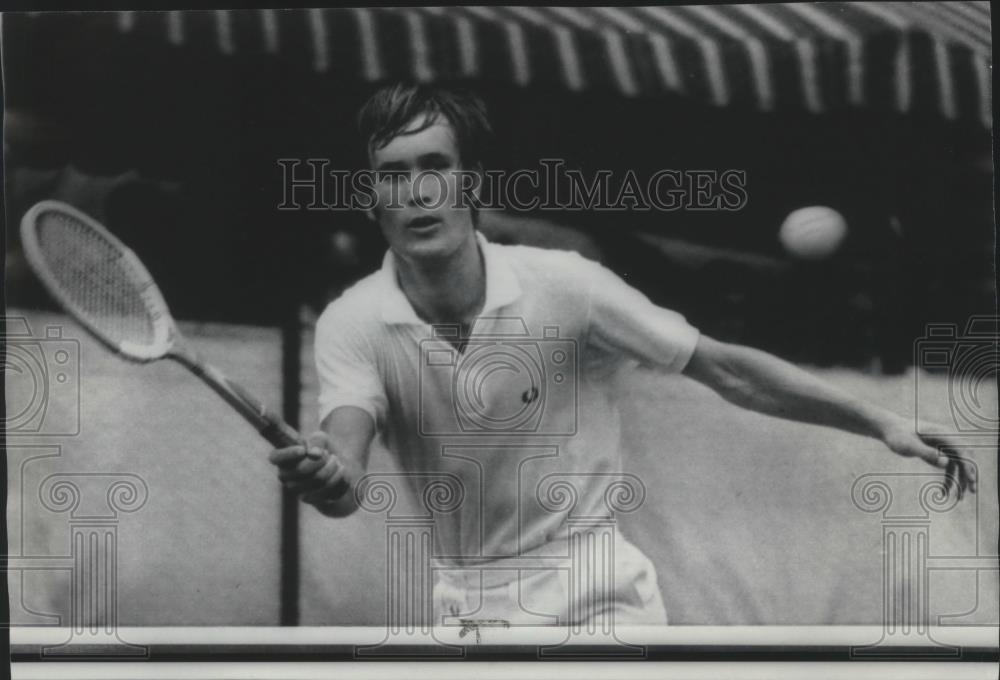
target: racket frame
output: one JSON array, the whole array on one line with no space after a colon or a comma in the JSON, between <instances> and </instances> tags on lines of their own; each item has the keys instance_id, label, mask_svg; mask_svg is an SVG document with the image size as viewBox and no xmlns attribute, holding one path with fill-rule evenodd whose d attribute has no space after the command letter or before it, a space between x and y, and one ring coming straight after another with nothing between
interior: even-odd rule
<instances>
[{"instance_id":1,"label":"racket frame","mask_svg":"<svg viewBox=\"0 0 1000 680\"><path fill-rule=\"evenodd\" d=\"M29 209L21 220L21 234L24 251L29 263L48 291L67 312L97 339L111 350L127 359L139 363L147 363L164 357L172 350L177 333L175 326L164 299L151 275L134 252L96 220L77 209L60 201L46 200L38 203ZM154 341L147 346L127 341L117 341L107 336L77 305L52 272L38 240L37 226L40 216L47 212L62 213L84 224L113 246L125 262L122 268L128 277L131 284L141 297L153 324Z\"/></svg>"},{"instance_id":2,"label":"racket frame","mask_svg":"<svg viewBox=\"0 0 1000 680\"><path fill-rule=\"evenodd\" d=\"M184 343L165 301L152 276L135 253L97 221L74 207L59 201L45 200L33 205L21 219L21 236L27 260L47 290L66 311L94 337L114 353L136 363L147 363L164 358L175 360L197 376L258 430L271 444L279 448L302 444L302 436L243 387L225 377L220 371L204 361ZM61 213L81 222L111 244L124 260L123 268L135 289L140 295L153 322L154 342L150 345L116 341L108 336L82 312L50 269L37 235L38 218L45 212Z\"/></svg>"}]
</instances>

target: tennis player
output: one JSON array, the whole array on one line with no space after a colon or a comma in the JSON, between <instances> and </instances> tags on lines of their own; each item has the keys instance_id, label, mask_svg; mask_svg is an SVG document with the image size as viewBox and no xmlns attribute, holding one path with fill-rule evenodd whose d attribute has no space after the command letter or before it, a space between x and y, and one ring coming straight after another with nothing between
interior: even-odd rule
<instances>
[{"instance_id":1,"label":"tennis player","mask_svg":"<svg viewBox=\"0 0 1000 680\"><path fill-rule=\"evenodd\" d=\"M380 433L402 469L421 479L434 474L461 481L464 497L457 511L435 514L436 554L455 569L443 570L434 590L435 622L449 616L527 623L584 624L612 610L614 624L666 624L666 615L651 561L617 531L614 546L614 583L609 597L581 605L592 593L568 585L564 570L502 568L506 561L567 555L567 516L606 515L605 493L620 471L618 415L607 385L621 371L637 363L693 378L738 406L772 416L836 428L880 440L895 454L921 459L945 472L945 487L962 495L976 490L975 468L955 454L956 444L944 435L917 434L912 421L845 393L793 365L764 352L709 339L678 313L657 306L606 268L571 252L492 244L478 232L475 206L460 200L459 171L481 171L482 150L491 129L482 102L470 95L420 86L396 85L379 90L360 111L359 121L372 169L391 175L376 185L377 203L369 213L390 244L381 269L350 288L327 307L317 322L315 347L322 429L303 446L274 450L270 457L282 482L325 515L343 518L358 509L353 487L365 473L373 440ZM575 484L575 506L555 503L545 482L558 478ZM445 181L414 181L430 171Z\"/></svg>"}]
</instances>

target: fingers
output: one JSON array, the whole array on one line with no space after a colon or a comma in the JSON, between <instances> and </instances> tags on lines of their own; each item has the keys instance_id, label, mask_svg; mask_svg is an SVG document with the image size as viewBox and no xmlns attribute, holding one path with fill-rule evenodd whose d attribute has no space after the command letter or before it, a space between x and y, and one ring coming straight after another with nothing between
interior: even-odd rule
<instances>
[{"instance_id":1,"label":"fingers","mask_svg":"<svg viewBox=\"0 0 1000 680\"><path fill-rule=\"evenodd\" d=\"M300 444L295 446L287 447L271 451L268 456L269 463L281 467L296 464L306 456L306 448Z\"/></svg>"},{"instance_id":2,"label":"fingers","mask_svg":"<svg viewBox=\"0 0 1000 680\"><path fill-rule=\"evenodd\" d=\"M297 446L274 450L268 456L269 462L280 468L293 466L304 460L320 461L326 456L326 450L316 447L308 447L297 445Z\"/></svg>"},{"instance_id":3,"label":"fingers","mask_svg":"<svg viewBox=\"0 0 1000 680\"><path fill-rule=\"evenodd\" d=\"M933 466L946 470L950 467L950 462L948 456L932 449L927 453L922 453L921 458Z\"/></svg>"},{"instance_id":4,"label":"fingers","mask_svg":"<svg viewBox=\"0 0 1000 680\"><path fill-rule=\"evenodd\" d=\"M966 492L976 493L979 488L974 461L959 456L953 442L938 436L921 435L921 442L905 441L895 447L895 451L903 456L918 457L927 463L945 472L944 485L944 494L949 495L954 491L957 495L958 500L963 500Z\"/></svg>"},{"instance_id":5,"label":"fingers","mask_svg":"<svg viewBox=\"0 0 1000 680\"><path fill-rule=\"evenodd\" d=\"M313 446L307 446L304 451L304 456L309 459L314 460L321 460L326 454L326 449L324 448Z\"/></svg>"},{"instance_id":6,"label":"fingers","mask_svg":"<svg viewBox=\"0 0 1000 680\"><path fill-rule=\"evenodd\" d=\"M305 443L306 448L305 450L306 456L316 459L322 458L326 452L330 450L330 441L327 435L323 432L314 432L306 438Z\"/></svg>"},{"instance_id":7,"label":"fingers","mask_svg":"<svg viewBox=\"0 0 1000 680\"><path fill-rule=\"evenodd\" d=\"M297 466L279 469L278 477L287 489L296 493L305 493L324 489L331 481L342 477L342 466L340 460L335 456L325 453L323 459L315 459L305 458Z\"/></svg>"},{"instance_id":8,"label":"fingers","mask_svg":"<svg viewBox=\"0 0 1000 680\"><path fill-rule=\"evenodd\" d=\"M945 478L944 488L946 495L950 493L953 486L956 491L960 502L967 492L974 494L978 492L978 482L975 465L971 460L962 458L951 452L947 452L948 462Z\"/></svg>"},{"instance_id":9,"label":"fingers","mask_svg":"<svg viewBox=\"0 0 1000 680\"><path fill-rule=\"evenodd\" d=\"M933 447L925 444L921 444L912 448L912 452L903 451L902 455L915 455L929 464L943 470L948 470L950 463L949 456Z\"/></svg>"},{"instance_id":10,"label":"fingers","mask_svg":"<svg viewBox=\"0 0 1000 680\"><path fill-rule=\"evenodd\" d=\"M314 505L338 499L344 495L350 488L342 467L339 467L335 472L325 479L323 483L312 491L305 493L302 497L303 501Z\"/></svg>"},{"instance_id":11,"label":"fingers","mask_svg":"<svg viewBox=\"0 0 1000 680\"><path fill-rule=\"evenodd\" d=\"M965 490L973 494L977 492L977 482L975 466L970 460L957 457L952 458L955 464L959 488L963 491L960 494L960 500Z\"/></svg>"},{"instance_id":12,"label":"fingers","mask_svg":"<svg viewBox=\"0 0 1000 680\"><path fill-rule=\"evenodd\" d=\"M938 426L921 423L921 439L927 447L935 450L936 460L933 462L923 455L920 456L936 467L945 469L945 493L949 493L954 486L960 501L966 492L977 493L978 489L978 482L975 463L970 459L960 457L953 437L948 436L946 429Z\"/></svg>"},{"instance_id":13,"label":"fingers","mask_svg":"<svg viewBox=\"0 0 1000 680\"><path fill-rule=\"evenodd\" d=\"M305 442L308 446L317 447L325 449L329 449L329 437L323 431L318 431L312 433L306 437Z\"/></svg>"},{"instance_id":14,"label":"fingers","mask_svg":"<svg viewBox=\"0 0 1000 680\"><path fill-rule=\"evenodd\" d=\"M964 473L968 481L970 490L974 494L978 492L978 480L975 466L971 461L963 460L962 463Z\"/></svg>"},{"instance_id":15,"label":"fingers","mask_svg":"<svg viewBox=\"0 0 1000 680\"><path fill-rule=\"evenodd\" d=\"M337 499L350 488L340 458L330 452L329 439L324 433L318 432L308 436L302 444L275 450L269 454L269 461L278 468L278 478L286 489L302 495L303 500L314 504Z\"/></svg>"},{"instance_id":16,"label":"fingers","mask_svg":"<svg viewBox=\"0 0 1000 680\"><path fill-rule=\"evenodd\" d=\"M302 482L315 475L322 469L327 462L326 460L313 459L302 455L297 463L279 466L278 473L278 478L283 482Z\"/></svg>"},{"instance_id":17,"label":"fingers","mask_svg":"<svg viewBox=\"0 0 1000 680\"><path fill-rule=\"evenodd\" d=\"M963 493L962 485L959 479L959 467L957 463L953 462L949 464L945 474L944 490L946 496L950 496L953 487L957 489L958 499L962 501Z\"/></svg>"},{"instance_id":18,"label":"fingers","mask_svg":"<svg viewBox=\"0 0 1000 680\"><path fill-rule=\"evenodd\" d=\"M302 443L274 450L269 454L268 461L279 467L297 464L303 458L318 460L325 458L326 452L330 450L329 439L324 432L315 432L307 437Z\"/></svg>"},{"instance_id":19,"label":"fingers","mask_svg":"<svg viewBox=\"0 0 1000 680\"><path fill-rule=\"evenodd\" d=\"M972 461L960 457L950 443L933 436L922 436L923 441L919 445L913 446L911 441L909 445L896 450L903 455L915 456L920 458L930 465L945 471L944 492L949 496L955 490L959 501L963 500L966 492L977 493L977 483L975 466Z\"/></svg>"}]
</instances>

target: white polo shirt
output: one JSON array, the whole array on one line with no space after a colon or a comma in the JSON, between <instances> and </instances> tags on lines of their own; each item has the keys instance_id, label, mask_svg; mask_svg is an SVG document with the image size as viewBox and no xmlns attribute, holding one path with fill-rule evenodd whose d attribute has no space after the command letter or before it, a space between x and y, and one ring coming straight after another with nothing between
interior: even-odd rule
<instances>
[{"instance_id":1,"label":"white polo shirt","mask_svg":"<svg viewBox=\"0 0 1000 680\"><path fill-rule=\"evenodd\" d=\"M434 478L461 490L461 505L433 508L437 557L460 564L473 564L516 555L565 536L567 517L608 517L605 493L620 473L618 412L607 387L614 374L625 365L636 362L671 372L682 371L694 350L699 334L680 314L658 307L603 266L572 252L493 244L477 234L486 269L486 303L461 354L440 336L458 331L448 327L432 327L417 316L398 284L393 254L387 253L382 268L354 285L327 307L317 322L315 352L319 382L320 421L338 407L352 405L370 413L418 496Z\"/></svg>"}]
</instances>

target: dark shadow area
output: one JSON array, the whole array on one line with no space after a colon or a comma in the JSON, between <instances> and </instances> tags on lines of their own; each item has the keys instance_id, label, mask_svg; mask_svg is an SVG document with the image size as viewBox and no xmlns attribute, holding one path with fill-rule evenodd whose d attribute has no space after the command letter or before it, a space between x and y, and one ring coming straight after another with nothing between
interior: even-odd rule
<instances>
[{"instance_id":1,"label":"dark shadow area","mask_svg":"<svg viewBox=\"0 0 1000 680\"><path fill-rule=\"evenodd\" d=\"M602 93L580 96L480 81L472 84L488 104L497 131L493 168L539 168L539 159L556 158L587 176L610 169L617 181L630 169L643 179L660 170L744 170L748 203L738 211L583 210L537 211L521 230L524 242L559 240L537 235L546 222L575 230L601 260L659 303L678 309L711 335L759 346L801 361L868 366L877 357L883 369L895 372L912 360L912 343L928 322L955 321L994 310L992 176L989 133L970 124L862 111L819 116L802 113L762 114L736 108L716 109L674 97L627 99ZM54 17L48 22L5 16L7 216L12 227L33 201L58 197L95 214L134 248L154 274L177 317L274 324L297 299L319 309L329 297L379 265L385 245L381 237L359 212L281 209L285 180L278 159L329 159L331 168L354 170L364 161L354 124L355 111L376 86L303 68L307 55L221 57L218 53L145 42L142 13L131 36L113 36L112 16ZM821 262L795 261L780 248L777 231L788 212L809 204L833 207L847 219L849 234L837 254ZM16 229L10 229L7 294L11 305L47 304L19 257ZM707 256L692 259L668 245L653 248L646 236L702 247ZM40 49L55 39L61 49Z\"/></svg>"}]
</instances>

